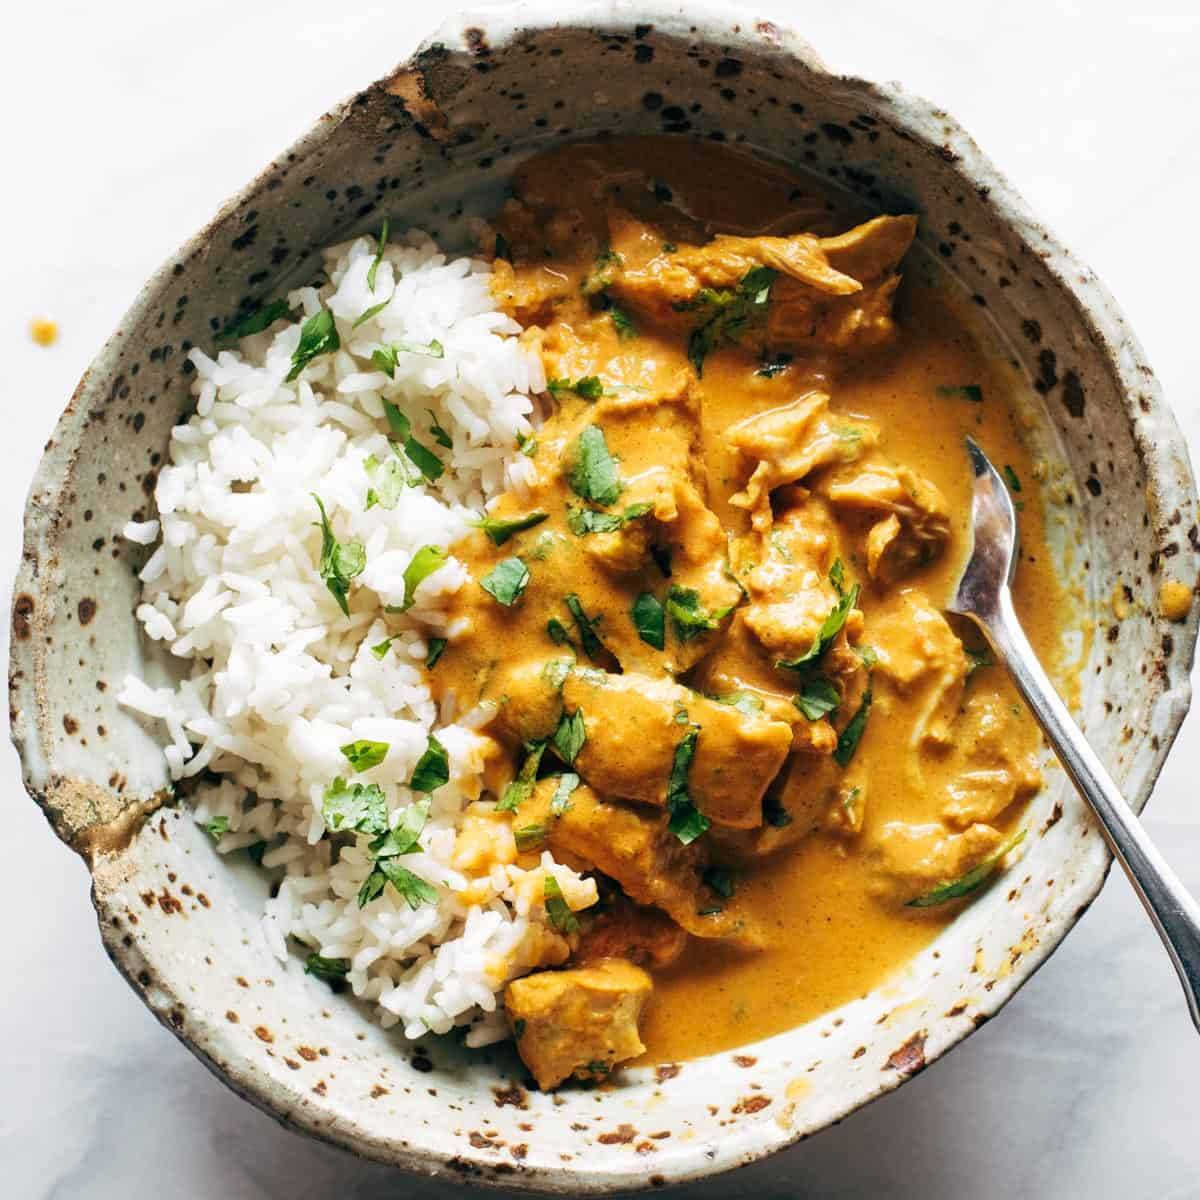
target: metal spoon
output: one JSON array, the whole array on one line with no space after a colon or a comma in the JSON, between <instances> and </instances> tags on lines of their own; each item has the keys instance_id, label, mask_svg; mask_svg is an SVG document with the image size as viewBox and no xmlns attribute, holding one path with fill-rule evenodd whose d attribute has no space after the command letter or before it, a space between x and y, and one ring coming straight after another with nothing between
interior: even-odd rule
<instances>
[{"instance_id":1,"label":"metal spoon","mask_svg":"<svg viewBox=\"0 0 1200 1200\"><path fill-rule=\"evenodd\" d=\"M949 610L972 620L981 629L999 661L1007 667L1017 687L1072 781L1099 819L1106 841L1127 875L1167 949L1185 992L1193 1022L1200 1031L1200 907L1159 853L1079 729L1042 668L1017 619L1010 587L1018 557L1018 534L1012 501L1000 474L972 439L966 439L974 476L972 515L974 547Z\"/></svg>"}]
</instances>

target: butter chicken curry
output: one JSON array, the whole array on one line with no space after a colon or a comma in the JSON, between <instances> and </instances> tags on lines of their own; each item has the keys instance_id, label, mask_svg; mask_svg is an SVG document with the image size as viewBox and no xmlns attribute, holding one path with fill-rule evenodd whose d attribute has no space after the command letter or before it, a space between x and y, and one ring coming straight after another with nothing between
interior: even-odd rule
<instances>
[{"instance_id":1,"label":"butter chicken curry","mask_svg":"<svg viewBox=\"0 0 1200 1200\"><path fill-rule=\"evenodd\" d=\"M548 378L545 423L525 446L531 481L502 497L456 553L474 577L458 594L447 647L429 673L440 697L462 711L484 704L495 748L487 792L470 818L511 823L518 853L534 864L543 850L599 879L601 902L576 915L551 893L543 899L556 936L533 973L509 984L505 1001L518 1049L541 1087L606 1076L617 1063L644 1054L653 1062L700 1055L772 1034L868 992L929 941L1019 841L1022 805L1040 787L1038 731L980 645L940 611L968 550L969 477L961 442L969 431L999 463L1019 498L1025 554L1017 582L1019 609L1043 656L1054 657L1059 598L1044 545L1037 478L1009 399L1017 385L1011 365L963 320L956 297L912 247L916 217L863 215L809 178L715 147L668 139L616 139L570 145L527 162L494 226L494 293L540 351Z\"/></svg>"}]
</instances>

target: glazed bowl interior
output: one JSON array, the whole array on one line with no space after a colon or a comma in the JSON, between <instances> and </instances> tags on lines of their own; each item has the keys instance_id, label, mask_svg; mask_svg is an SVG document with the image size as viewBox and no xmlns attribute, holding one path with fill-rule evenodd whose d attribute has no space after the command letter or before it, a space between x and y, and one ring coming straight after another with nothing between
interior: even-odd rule
<instances>
[{"instance_id":1,"label":"glazed bowl interior","mask_svg":"<svg viewBox=\"0 0 1200 1200\"><path fill-rule=\"evenodd\" d=\"M471 217L493 209L515 164L530 153L574 137L621 132L721 140L815 172L882 211L919 213L921 246L964 288L978 319L997 330L1029 385L1028 433L1052 468L1054 554L1078 605L1082 723L1134 805L1142 806L1186 709L1195 624L1168 626L1148 601L1117 625L1103 603L1120 586L1151 598L1162 574L1196 578L1195 492L1182 440L1131 335L1103 288L1035 222L1009 187L947 116L897 90L828 74L805 45L767 23L661 12L634 21L603 7L567 21L516 10L458 19L398 72L330 112L155 276L81 383L33 484L14 609L13 726L29 787L61 837L90 858L102 935L112 957L157 1015L238 1092L297 1127L388 1163L573 1194L657 1185L739 1165L821 1128L910 1076L994 1013L1058 942L1099 889L1109 862L1102 841L1057 771L1030 810L1028 853L1002 886L988 890L891 983L824 1018L739 1051L666 1069L632 1068L609 1090L527 1091L521 1066L506 1047L468 1055L447 1039L412 1044L376 1026L365 1009L270 954L258 923L271 880L245 862L221 861L171 790L157 730L132 718L114 700L126 673L164 680L174 667L140 638L134 616L142 551L119 540L124 522L153 516L152 488L173 426L189 409L187 352L255 301L307 280L318 248L379 226L420 224L452 247L471 244Z\"/></svg>"}]
</instances>

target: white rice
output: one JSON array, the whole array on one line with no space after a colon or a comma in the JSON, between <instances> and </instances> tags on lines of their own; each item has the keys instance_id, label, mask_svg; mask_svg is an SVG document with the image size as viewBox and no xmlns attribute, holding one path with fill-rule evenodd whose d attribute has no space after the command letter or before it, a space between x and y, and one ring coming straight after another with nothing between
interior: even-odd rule
<instances>
[{"instance_id":1,"label":"white rice","mask_svg":"<svg viewBox=\"0 0 1200 1200\"><path fill-rule=\"evenodd\" d=\"M420 670L431 637L447 632L446 603L467 576L453 557L419 586L409 614L384 616L384 606L402 603L404 571L418 547L451 545L492 497L523 482L531 464L515 450L517 436L531 431L532 395L546 388L540 358L517 339L521 328L492 305L487 264L465 258L448 261L426 234L412 232L387 247L371 292L366 277L377 246L365 238L326 251L327 286L292 291L287 300L304 315L211 356L193 349L195 414L174 432L155 492L159 519L127 525L126 538L154 548L142 572L143 596L136 613L147 635L190 665L179 687L154 688L128 677L120 700L166 728L166 763L177 781L211 771L195 792L196 821L228 820L217 849L224 855L266 842L263 867L283 869L278 893L267 903L263 931L274 954L287 960L290 940L324 957L350 959L348 982L355 994L373 1002L384 1026L400 1023L409 1038L470 1023L469 1044L481 1045L505 1034L495 999L509 978L534 965L548 933L542 897L544 872L554 872L572 909L595 902L595 884L545 856L535 872L513 866L512 833L502 824L487 825L484 853L464 856L462 809L479 794L484 741L474 730L482 714L437 710ZM333 855L320 810L324 790L335 776L382 785L394 821L415 796L405 785L433 730L449 754L451 780L435 792L418 853L405 856L403 865L437 888L439 901L412 909L392 887L361 909L356 895L372 864L365 836ZM404 489L396 509L365 508L367 456L389 457L383 398L403 408L419 438L452 466L437 482ZM362 542L368 563L350 590L350 615L345 617L317 571L321 540L313 494L321 496L338 540ZM303 320L325 306L335 315L342 349L313 360L293 383L286 382ZM429 343L443 344L443 359L402 352L391 380L370 359L381 343ZM338 747L360 737L389 743L383 763L354 775ZM453 452L437 448L429 432L432 418L453 438ZM363 312L390 295L388 307L355 330L351 325ZM381 660L369 649L390 635L395 641Z\"/></svg>"}]
</instances>

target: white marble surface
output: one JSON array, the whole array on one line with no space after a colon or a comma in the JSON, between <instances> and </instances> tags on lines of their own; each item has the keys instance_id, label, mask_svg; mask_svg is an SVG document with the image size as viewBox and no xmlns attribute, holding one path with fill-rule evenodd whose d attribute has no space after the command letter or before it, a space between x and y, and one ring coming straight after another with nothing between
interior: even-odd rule
<instances>
[{"instance_id":1,"label":"white marble surface","mask_svg":"<svg viewBox=\"0 0 1200 1200\"><path fill-rule=\"evenodd\" d=\"M0 87L5 133L0 351L8 365L0 456L0 562L16 566L24 493L37 456L78 376L150 271L328 103L384 71L456 5L435 0L193 0L189 2L43 0L6 9L0 45ZM1191 439L1200 447L1200 352L1193 287L1200 260L1193 215L1200 183L1200 9L1194 0L1010 0L1002 5L945 0L850 0L808 4L759 0L756 13L795 26L839 69L899 80L953 110L1045 219L1108 282L1133 322ZM794 1151L687 1193L694 1196L945 1197L1200 1197L1197 1085L1200 1051L1167 962L1122 879L1116 876L1058 954L990 1026L896 1094ZM4 942L0 1002L0 1196L86 1200L434 1197L451 1194L297 1138L232 1096L151 1019L104 958L91 914L83 866L56 842L19 785L16 755L4 749L5 809L0 828L0 904L16 918ZM1147 823L1187 881L1200 890L1200 819L1193 786L1200 764L1193 718L1161 780ZM29 341L28 319L42 312L61 322L62 340L48 351Z\"/></svg>"}]
</instances>

